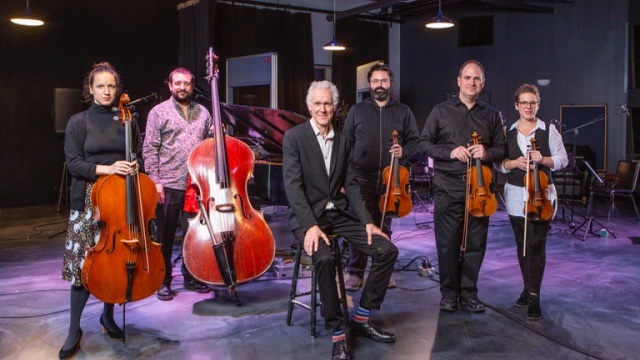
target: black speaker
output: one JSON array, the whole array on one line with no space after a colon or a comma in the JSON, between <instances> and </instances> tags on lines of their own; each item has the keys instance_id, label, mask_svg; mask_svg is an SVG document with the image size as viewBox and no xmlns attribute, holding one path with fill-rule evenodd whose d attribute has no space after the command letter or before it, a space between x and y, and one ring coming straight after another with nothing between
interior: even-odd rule
<instances>
[{"instance_id":1,"label":"black speaker","mask_svg":"<svg viewBox=\"0 0 640 360\"><path fill-rule=\"evenodd\" d=\"M82 92L80 89L60 88L54 88L54 109L53 107L55 132L59 134L64 134L67 123L70 117L75 114L83 111L82 98Z\"/></svg>"}]
</instances>

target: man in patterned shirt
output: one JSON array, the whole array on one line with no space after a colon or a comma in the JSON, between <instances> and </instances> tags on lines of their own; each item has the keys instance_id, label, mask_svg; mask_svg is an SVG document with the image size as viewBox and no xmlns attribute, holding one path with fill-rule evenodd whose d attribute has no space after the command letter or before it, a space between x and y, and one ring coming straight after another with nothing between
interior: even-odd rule
<instances>
[{"instance_id":1,"label":"man in patterned shirt","mask_svg":"<svg viewBox=\"0 0 640 360\"><path fill-rule=\"evenodd\" d=\"M165 279L157 294L159 300L173 300L173 294L171 290L172 270L171 260L177 224L184 201L188 173L187 162L190 153L207 135L210 131L212 121L208 110L203 106L192 101L195 78L189 70L179 67L172 71L168 79L168 86L172 97L153 108L148 115L143 150L145 171L155 183L159 197L156 213L157 237L162 246L162 251L166 268ZM182 269L185 289L207 294L210 290L208 286L196 280L188 271L183 262Z\"/></svg>"}]
</instances>

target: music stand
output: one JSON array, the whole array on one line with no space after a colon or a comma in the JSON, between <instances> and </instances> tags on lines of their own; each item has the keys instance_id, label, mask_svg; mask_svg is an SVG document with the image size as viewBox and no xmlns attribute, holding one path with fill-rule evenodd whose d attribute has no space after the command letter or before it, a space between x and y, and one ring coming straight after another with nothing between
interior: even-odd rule
<instances>
[{"instance_id":1,"label":"music stand","mask_svg":"<svg viewBox=\"0 0 640 360\"><path fill-rule=\"evenodd\" d=\"M592 227L594 222L601 226L601 230L605 230L615 238L617 237L607 228L598 221L593 214L593 196L594 192L593 188L596 180L600 183L605 183L597 174L587 161L583 161L585 166L593 177L594 180L591 180L589 186L589 196L587 212L586 216L585 221L578 226L571 234L575 234L582 226L585 226L585 232L582 240L585 241L587 233L589 233L595 236L599 236L599 234L594 233Z\"/></svg>"}]
</instances>

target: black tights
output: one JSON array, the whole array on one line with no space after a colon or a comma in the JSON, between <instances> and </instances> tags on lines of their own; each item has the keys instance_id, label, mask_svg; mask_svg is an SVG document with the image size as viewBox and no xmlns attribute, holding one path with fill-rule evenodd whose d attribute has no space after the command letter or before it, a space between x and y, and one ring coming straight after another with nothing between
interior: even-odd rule
<instances>
[{"instance_id":1,"label":"black tights","mask_svg":"<svg viewBox=\"0 0 640 360\"><path fill-rule=\"evenodd\" d=\"M525 219L521 217L510 216L511 223L515 236L518 260L523 278L525 288L530 294L539 295L541 284L543 278L546 262L546 240L548 232L550 228L550 221L539 223L528 221L527 226L526 253L523 257Z\"/></svg>"},{"instance_id":2,"label":"black tights","mask_svg":"<svg viewBox=\"0 0 640 360\"><path fill-rule=\"evenodd\" d=\"M73 286L72 284L70 294L70 324L67 338L62 348L65 349L69 349L75 345L80 328L80 319L90 294L83 286ZM113 318L114 304L104 303L102 317L106 327L113 331L118 329L118 328Z\"/></svg>"}]
</instances>

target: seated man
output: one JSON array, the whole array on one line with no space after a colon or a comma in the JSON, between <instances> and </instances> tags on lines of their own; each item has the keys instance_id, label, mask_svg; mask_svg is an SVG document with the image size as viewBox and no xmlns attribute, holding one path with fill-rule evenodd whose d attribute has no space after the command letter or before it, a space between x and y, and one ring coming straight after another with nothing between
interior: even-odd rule
<instances>
[{"instance_id":1,"label":"seated man","mask_svg":"<svg viewBox=\"0 0 640 360\"><path fill-rule=\"evenodd\" d=\"M285 188L288 201L288 223L295 237L302 242L305 250L312 258L325 317L325 326L333 331L332 359L350 359L343 319L349 314L342 314L335 281L336 269L327 234L341 235L353 246L372 258L372 267L351 326L352 331L381 342L395 342L395 335L380 330L370 323L369 318L371 309L380 309L399 252L380 229L375 226L361 196L350 161L350 146L348 137L334 132L331 123L339 97L336 86L326 80L311 83L306 100L311 116L310 120L293 128L285 133L283 144L283 169ZM348 208L350 203L352 214Z\"/></svg>"}]
</instances>

